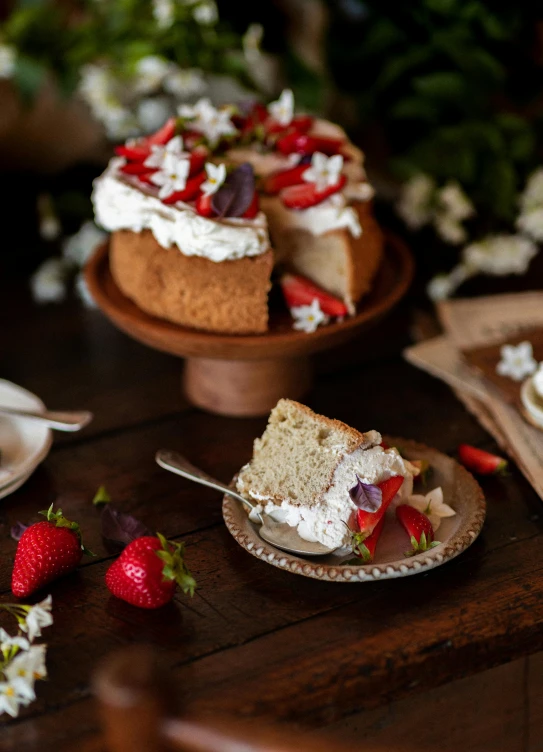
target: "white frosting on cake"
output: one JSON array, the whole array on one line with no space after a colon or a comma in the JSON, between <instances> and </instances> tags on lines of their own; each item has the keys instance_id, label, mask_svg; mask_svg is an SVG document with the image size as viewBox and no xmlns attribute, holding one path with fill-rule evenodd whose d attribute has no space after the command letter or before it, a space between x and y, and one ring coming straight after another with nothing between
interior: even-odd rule
<instances>
[{"instance_id":1,"label":"white frosting on cake","mask_svg":"<svg viewBox=\"0 0 543 752\"><path fill-rule=\"evenodd\" d=\"M394 503L402 502L413 493L413 475L408 464L395 449L384 450L380 445L367 449L357 449L351 453L345 454L334 473L331 485L320 500L313 506L295 505L285 500L279 506L272 501L267 502L249 491L249 496L260 502L256 507L257 512L264 512L279 522L284 522L297 528L297 532L304 540L321 543L333 549L349 548L350 543L350 533L346 526L356 530L355 520L357 508L349 496L349 490L355 486L357 475L363 483L376 484L386 480L393 476L400 475L405 478ZM252 519L257 520L253 514Z\"/></svg>"},{"instance_id":2,"label":"white frosting on cake","mask_svg":"<svg viewBox=\"0 0 543 752\"><path fill-rule=\"evenodd\" d=\"M239 218L208 219L197 214L191 206L180 201L173 205L166 205L141 184L135 185L119 173L119 168L125 161L121 159L113 159L104 174L95 180L92 198L97 223L108 231L125 230L140 232L145 229L150 230L159 244L165 248L175 245L187 256L199 256L218 262L263 254L270 246L266 218L261 212L253 221Z\"/></svg>"}]
</instances>

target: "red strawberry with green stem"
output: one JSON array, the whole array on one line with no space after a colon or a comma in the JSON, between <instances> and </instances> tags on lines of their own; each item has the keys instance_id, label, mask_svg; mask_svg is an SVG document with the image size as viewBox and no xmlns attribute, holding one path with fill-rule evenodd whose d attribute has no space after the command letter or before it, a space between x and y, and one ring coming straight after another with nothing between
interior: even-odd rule
<instances>
[{"instance_id":1,"label":"red strawberry with green stem","mask_svg":"<svg viewBox=\"0 0 543 752\"><path fill-rule=\"evenodd\" d=\"M352 550L356 557L362 560L361 562L354 559L343 563L350 564L372 563L378 542L385 522L385 516L383 515L370 535L366 537L363 533L356 531L352 531Z\"/></svg>"},{"instance_id":2,"label":"red strawberry with green stem","mask_svg":"<svg viewBox=\"0 0 543 752\"><path fill-rule=\"evenodd\" d=\"M405 553L406 556L412 556L430 549L438 545L439 541L434 541L434 533L432 525L428 517L418 510L406 504L401 504L396 509L396 516L410 537L412 547L411 551Z\"/></svg>"},{"instance_id":3,"label":"red strawberry with green stem","mask_svg":"<svg viewBox=\"0 0 543 752\"><path fill-rule=\"evenodd\" d=\"M160 533L155 536L143 536L129 543L115 562L111 565L106 574L106 585L113 595L131 604L142 608L153 609L164 605L173 599L178 584L185 593L192 595L197 584L184 563L184 544L166 540Z\"/></svg>"},{"instance_id":4,"label":"red strawberry with green stem","mask_svg":"<svg viewBox=\"0 0 543 752\"><path fill-rule=\"evenodd\" d=\"M458 448L458 452L460 460L465 467L474 472L481 475L487 475L498 474L505 475L508 463L504 458L466 444L461 444Z\"/></svg>"},{"instance_id":5,"label":"red strawberry with green stem","mask_svg":"<svg viewBox=\"0 0 543 752\"><path fill-rule=\"evenodd\" d=\"M403 476L394 476L389 479L377 484L377 488L381 490L381 503L378 509L374 512L370 512L363 509L358 509L357 518L360 533L366 538L370 536L380 521L384 516L390 504L400 489L404 480Z\"/></svg>"},{"instance_id":6,"label":"red strawberry with green stem","mask_svg":"<svg viewBox=\"0 0 543 752\"><path fill-rule=\"evenodd\" d=\"M82 545L80 528L78 524L67 519L62 513L61 509L53 513L53 504L49 509L39 513L46 517L45 521L37 522L26 529L18 543L12 576L12 593L18 597L26 597L59 577L72 571L77 567L84 553L95 556Z\"/></svg>"},{"instance_id":7,"label":"red strawberry with green stem","mask_svg":"<svg viewBox=\"0 0 543 752\"><path fill-rule=\"evenodd\" d=\"M283 294L288 307L293 308L305 305L311 305L314 299L318 300L322 311L329 316L339 317L344 316L349 312L344 302L328 293L304 277L287 273L281 277L280 282Z\"/></svg>"}]
</instances>

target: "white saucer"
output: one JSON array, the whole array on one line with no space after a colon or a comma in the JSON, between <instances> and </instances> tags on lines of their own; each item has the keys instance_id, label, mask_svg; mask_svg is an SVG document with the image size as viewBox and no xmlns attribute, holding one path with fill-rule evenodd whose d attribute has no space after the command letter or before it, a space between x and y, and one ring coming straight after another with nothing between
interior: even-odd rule
<instances>
[{"instance_id":1,"label":"white saucer","mask_svg":"<svg viewBox=\"0 0 543 752\"><path fill-rule=\"evenodd\" d=\"M0 441L1 461L0 470L9 472L9 475L0 474L0 499L8 495L21 486L48 454L52 441L51 429L36 422L14 416L0 415ZM25 389L0 378L0 405L38 411L46 409L44 403L35 395Z\"/></svg>"}]
</instances>

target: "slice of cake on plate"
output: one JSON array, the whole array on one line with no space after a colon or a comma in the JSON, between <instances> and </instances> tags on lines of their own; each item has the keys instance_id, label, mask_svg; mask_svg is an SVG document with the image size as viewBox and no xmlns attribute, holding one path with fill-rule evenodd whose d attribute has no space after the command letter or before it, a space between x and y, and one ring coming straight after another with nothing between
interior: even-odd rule
<instances>
[{"instance_id":1,"label":"slice of cake on plate","mask_svg":"<svg viewBox=\"0 0 543 752\"><path fill-rule=\"evenodd\" d=\"M279 100L268 107L255 105L245 112L233 106L215 109L207 99L180 108L180 117L167 122L155 135L125 143L94 186L93 199L97 223L111 232L110 261L112 274L121 291L147 313L188 327L226 334L264 333L268 327L268 297L274 267L298 275L297 290L309 281L320 288L316 304L324 315L312 318L307 330L332 318L354 313L359 299L368 292L382 257L382 235L370 209L373 192L365 177L362 153L351 144L341 128L325 121L294 113L292 94L285 91ZM290 309L309 304L310 287L298 302L287 299Z\"/></svg>"},{"instance_id":2,"label":"slice of cake on plate","mask_svg":"<svg viewBox=\"0 0 543 752\"><path fill-rule=\"evenodd\" d=\"M394 449L383 448L381 435L376 431L361 433L341 422L318 415L305 406L283 398L271 412L267 428L261 438L255 440L252 460L240 471L237 482L237 491L247 498L258 503L258 511L264 511L275 519L296 527L299 535L306 540L319 542L333 549L350 548L352 531L357 529L356 521L359 508L349 492L360 483L372 487L398 475L404 479L393 503L399 503L412 495L413 479L419 471ZM371 533L371 525L366 532Z\"/></svg>"}]
</instances>

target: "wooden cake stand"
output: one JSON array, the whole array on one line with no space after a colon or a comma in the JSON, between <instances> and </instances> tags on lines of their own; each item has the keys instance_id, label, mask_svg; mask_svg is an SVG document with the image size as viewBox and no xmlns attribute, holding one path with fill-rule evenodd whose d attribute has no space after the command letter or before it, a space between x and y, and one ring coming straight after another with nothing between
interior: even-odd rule
<instances>
[{"instance_id":1,"label":"wooden cake stand","mask_svg":"<svg viewBox=\"0 0 543 752\"><path fill-rule=\"evenodd\" d=\"M311 334L292 330L292 318L278 296L277 300L271 295L269 332L261 335L228 335L208 333L186 328L154 317L142 311L118 289L110 272L107 243L99 247L87 264L85 277L93 299L112 322L131 337L158 350L186 358L183 380L185 393L194 404L211 412L231 416L257 416L267 414L281 397L300 399L310 387L313 378L309 355L346 342L362 330L373 325L401 299L409 287L414 272L414 262L406 245L395 236L387 233L384 258L370 294L364 298L355 316L320 328Z\"/></svg>"}]
</instances>

